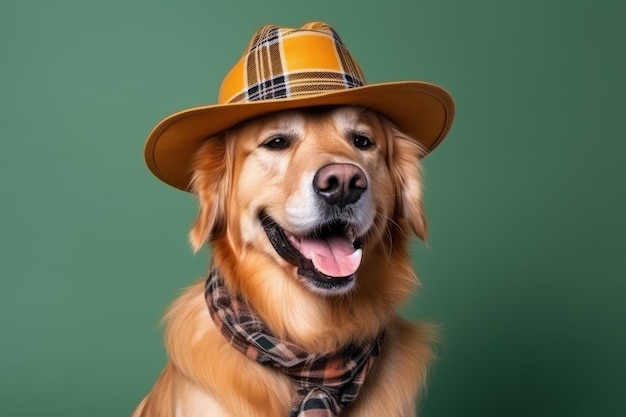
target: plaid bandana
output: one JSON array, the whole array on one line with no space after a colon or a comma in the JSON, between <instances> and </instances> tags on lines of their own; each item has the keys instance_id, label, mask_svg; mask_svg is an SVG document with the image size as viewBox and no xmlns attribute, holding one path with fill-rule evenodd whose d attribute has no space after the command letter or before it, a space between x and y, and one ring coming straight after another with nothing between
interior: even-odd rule
<instances>
[{"instance_id":1,"label":"plaid bandana","mask_svg":"<svg viewBox=\"0 0 626 417\"><path fill-rule=\"evenodd\" d=\"M215 324L234 347L248 357L263 365L278 368L293 380L297 387L297 392L292 402L290 417L338 417L343 407L355 400L380 351L383 337L383 332L375 339L360 345L350 345L338 352L328 355L322 355L310 353L287 341L279 339L270 332L258 316L238 297L231 297L216 269L212 269L207 281L205 295L210 314Z\"/></svg>"}]
</instances>

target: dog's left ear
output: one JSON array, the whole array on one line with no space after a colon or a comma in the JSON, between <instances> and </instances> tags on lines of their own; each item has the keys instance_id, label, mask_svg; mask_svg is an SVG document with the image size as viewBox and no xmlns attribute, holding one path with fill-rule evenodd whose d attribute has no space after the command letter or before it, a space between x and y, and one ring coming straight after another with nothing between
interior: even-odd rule
<instances>
[{"instance_id":1,"label":"dog's left ear","mask_svg":"<svg viewBox=\"0 0 626 417\"><path fill-rule=\"evenodd\" d=\"M392 177L396 199L396 212L397 218L404 219L418 237L425 241L427 236L426 223L422 201L422 184L420 172L420 161L426 154L425 149L415 140L403 133L390 123L390 122L383 123L389 141L388 164Z\"/></svg>"},{"instance_id":2,"label":"dog's left ear","mask_svg":"<svg viewBox=\"0 0 626 417\"><path fill-rule=\"evenodd\" d=\"M199 212L189 234L189 238L194 251L198 251L206 241L224 232L226 228L226 221L225 217L228 193L230 186L230 173L228 151L225 139L223 135L208 140L197 153L193 169L192 190L197 194L199 202Z\"/></svg>"}]
</instances>

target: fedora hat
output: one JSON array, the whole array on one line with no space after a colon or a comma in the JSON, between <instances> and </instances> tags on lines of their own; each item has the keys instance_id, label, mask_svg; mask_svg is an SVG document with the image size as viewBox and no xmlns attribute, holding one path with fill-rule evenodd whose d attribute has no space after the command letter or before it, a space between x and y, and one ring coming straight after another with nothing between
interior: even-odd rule
<instances>
[{"instance_id":1,"label":"fedora hat","mask_svg":"<svg viewBox=\"0 0 626 417\"><path fill-rule=\"evenodd\" d=\"M247 50L222 81L217 104L190 108L169 116L157 124L148 137L145 147L145 160L153 174L166 183L184 191L190 191L192 163L195 154L205 141L245 120L276 111L314 106L351 105L364 107L384 115L402 131L421 143L428 152L432 151L444 138L451 126L454 115L454 104L450 95L440 87L426 82L412 81L366 84L361 69L335 31L325 23L313 22L296 29L268 25L261 28L253 35Z\"/></svg>"}]
</instances>

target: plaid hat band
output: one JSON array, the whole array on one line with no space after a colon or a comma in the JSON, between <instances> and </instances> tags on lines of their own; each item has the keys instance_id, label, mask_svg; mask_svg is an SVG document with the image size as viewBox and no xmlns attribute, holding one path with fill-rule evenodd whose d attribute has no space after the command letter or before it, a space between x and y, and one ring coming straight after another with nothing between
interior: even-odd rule
<instances>
[{"instance_id":1,"label":"plaid hat band","mask_svg":"<svg viewBox=\"0 0 626 417\"><path fill-rule=\"evenodd\" d=\"M218 103L239 103L275 99L301 97L364 86L365 82L363 75L358 65L334 30L326 24L315 22L306 25L299 29L282 28L270 25L262 27L254 35L245 53L224 79L220 91Z\"/></svg>"}]
</instances>

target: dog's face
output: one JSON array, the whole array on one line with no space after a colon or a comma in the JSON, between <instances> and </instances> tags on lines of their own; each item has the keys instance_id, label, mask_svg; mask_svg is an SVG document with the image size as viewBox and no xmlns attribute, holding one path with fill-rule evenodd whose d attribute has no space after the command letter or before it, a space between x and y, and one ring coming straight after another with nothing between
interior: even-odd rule
<instances>
[{"instance_id":1,"label":"dog's face","mask_svg":"<svg viewBox=\"0 0 626 417\"><path fill-rule=\"evenodd\" d=\"M243 254L250 248L261 252L275 263L290 271L293 278L309 291L324 296L345 294L354 288L363 257L374 251L392 250L391 236L398 233L406 235L410 228L420 237L424 237L425 229L421 205L419 162L423 152L417 142L403 135L383 117L370 111L351 107L332 107L279 112L246 122L218 137L209 139L197 156L193 186L200 199L201 209L191 233L191 242L197 250L209 237L226 236L233 249Z\"/></svg>"}]
</instances>

